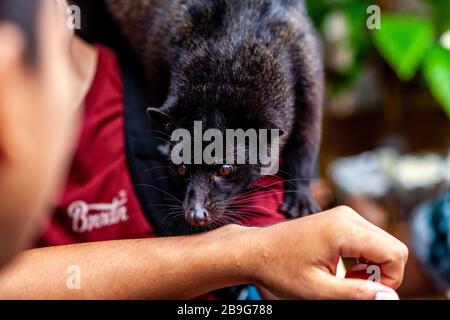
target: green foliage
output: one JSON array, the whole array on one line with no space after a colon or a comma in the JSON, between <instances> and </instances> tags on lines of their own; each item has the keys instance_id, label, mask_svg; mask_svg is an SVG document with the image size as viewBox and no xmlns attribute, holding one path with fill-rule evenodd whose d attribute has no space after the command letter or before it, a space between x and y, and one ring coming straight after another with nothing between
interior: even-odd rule
<instances>
[{"instance_id":1,"label":"green foliage","mask_svg":"<svg viewBox=\"0 0 450 320\"><path fill-rule=\"evenodd\" d=\"M436 45L430 51L425 60L423 69L425 78L432 93L436 100L443 106L449 117L450 117L450 51L440 46Z\"/></svg>"},{"instance_id":2,"label":"green foliage","mask_svg":"<svg viewBox=\"0 0 450 320\"><path fill-rule=\"evenodd\" d=\"M426 0L425 2L429 4L431 8L432 12L432 19L438 29L439 32L443 32L450 29L450 1L446 0Z\"/></svg>"},{"instance_id":3,"label":"green foliage","mask_svg":"<svg viewBox=\"0 0 450 320\"><path fill-rule=\"evenodd\" d=\"M343 74L331 74L331 88L339 88L346 84L350 84L357 77L371 52L374 47L395 72L401 81L410 81L420 70L431 93L442 106L450 117L450 51L439 45L438 39L439 35L450 29L450 0L420 0L430 9L425 12L420 17L405 13L381 11L381 28L369 31L366 26L366 21L369 16L366 11L369 5L377 4L377 0L306 0L309 12L318 29L322 30L323 22L330 13L338 11L345 14L349 31L348 40L355 56L352 68Z\"/></svg>"},{"instance_id":4,"label":"green foliage","mask_svg":"<svg viewBox=\"0 0 450 320\"><path fill-rule=\"evenodd\" d=\"M354 66L352 70L359 73L362 64L358 63L360 61L364 59L364 58L372 47L370 40L370 37L367 36L367 32L366 23L367 17L366 10L369 4L365 1L354 2L352 1L347 4L343 10L346 18L349 31L350 43L354 51L355 55L355 61Z\"/></svg>"},{"instance_id":5,"label":"green foliage","mask_svg":"<svg viewBox=\"0 0 450 320\"><path fill-rule=\"evenodd\" d=\"M412 16L384 13L381 22L381 29L372 32L375 45L380 53L390 65L402 80L409 80L413 78L423 59L435 42L433 25L431 21L426 19Z\"/></svg>"}]
</instances>

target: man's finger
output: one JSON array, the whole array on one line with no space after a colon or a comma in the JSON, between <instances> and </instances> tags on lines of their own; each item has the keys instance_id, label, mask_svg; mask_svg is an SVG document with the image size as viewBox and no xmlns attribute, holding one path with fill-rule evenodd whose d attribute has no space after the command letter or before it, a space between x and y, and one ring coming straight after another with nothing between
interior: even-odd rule
<instances>
[{"instance_id":1,"label":"man's finger","mask_svg":"<svg viewBox=\"0 0 450 320\"><path fill-rule=\"evenodd\" d=\"M399 298L397 294L393 289L378 283L372 281L352 279L340 279L324 273L322 283L327 289L322 291L323 295L322 299L345 300L398 300Z\"/></svg>"},{"instance_id":2,"label":"man's finger","mask_svg":"<svg viewBox=\"0 0 450 320\"><path fill-rule=\"evenodd\" d=\"M383 276L381 280L383 284L396 289L400 285L403 278L404 268L408 255L408 250L404 244L392 237L386 237L385 234L374 230L356 225L353 225L349 228L347 236L339 244L339 249L341 256L345 257L364 258L380 266Z\"/></svg>"}]
</instances>

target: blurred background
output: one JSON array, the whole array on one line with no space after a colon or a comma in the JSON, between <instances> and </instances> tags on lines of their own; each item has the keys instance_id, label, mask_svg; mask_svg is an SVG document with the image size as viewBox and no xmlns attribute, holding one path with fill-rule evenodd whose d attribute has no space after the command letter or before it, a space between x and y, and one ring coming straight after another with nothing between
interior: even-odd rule
<instances>
[{"instance_id":1,"label":"blurred background","mask_svg":"<svg viewBox=\"0 0 450 320\"><path fill-rule=\"evenodd\" d=\"M323 209L342 204L349 205L370 221L393 234L410 245L411 257L406 272L404 285L400 290L401 297L414 298L446 298L446 286L439 288L425 266L416 258L414 249L411 245L411 216L426 203L434 203L442 198L450 180L450 0L306 0L310 15L322 40L327 82L322 150L320 157L320 178L313 185L313 192ZM72 2L81 7L83 26L79 34L87 40L103 43L119 51L127 51L127 46L105 11L103 1L76 0ZM437 257L450 257L450 241L442 252L438 252ZM439 258L449 269L444 268L450 282L450 261ZM450 221L450 202L446 208L446 221ZM450 234L450 222L444 226Z\"/></svg>"},{"instance_id":2,"label":"blurred background","mask_svg":"<svg viewBox=\"0 0 450 320\"><path fill-rule=\"evenodd\" d=\"M393 189L401 188L408 192L418 188L427 188L449 179L450 163L446 162L450 144L450 2L439 0L372 1L356 0L309 0L308 4L310 13L323 39L327 79L327 96L324 126L324 136L321 160L322 173L334 180L343 191L376 197L385 196ZM369 30L366 24L371 14L367 13L367 9L374 2L381 8L380 29ZM355 156L347 159L335 160L345 156ZM347 177L345 168L352 170Z\"/></svg>"},{"instance_id":3,"label":"blurred background","mask_svg":"<svg viewBox=\"0 0 450 320\"><path fill-rule=\"evenodd\" d=\"M322 39L327 81L323 141L320 163L322 179L314 187L323 207L345 204L352 207L367 219L409 243L411 216L424 203L438 201L449 184L450 174L450 1L442 0L307 0L310 14ZM435 292L433 280L427 277L426 267L418 263L407 270L405 285L401 293L408 297L446 297Z\"/></svg>"}]
</instances>

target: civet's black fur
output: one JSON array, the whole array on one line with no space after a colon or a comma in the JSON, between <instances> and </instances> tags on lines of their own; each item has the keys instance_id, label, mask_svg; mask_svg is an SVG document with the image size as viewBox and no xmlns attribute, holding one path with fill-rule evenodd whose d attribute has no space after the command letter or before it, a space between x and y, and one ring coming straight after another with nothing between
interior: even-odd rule
<instances>
[{"instance_id":1,"label":"civet's black fur","mask_svg":"<svg viewBox=\"0 0 450 320\"><path fill-rule=\"evenodd\" d=\"M108 7L135 51L139 56L149 78L149 90L166 102L159 110L170 116L172 127L192 129L194 120L203 121L204 129L249 128L280 129L284 134L281 139L286 183L285 199L280 211L293 218L316 212L320 210L308 191L320 143L323 88L322 66L317 41L302 0L106 0ZM229 177L215 178L216 168L212 166L194 165L188 167L185 210L190 210L195 203L200 203L217 222L227 211L228 200L242 192L260 178L259 166L242 165Z\"/></svg>"}]
</instances>

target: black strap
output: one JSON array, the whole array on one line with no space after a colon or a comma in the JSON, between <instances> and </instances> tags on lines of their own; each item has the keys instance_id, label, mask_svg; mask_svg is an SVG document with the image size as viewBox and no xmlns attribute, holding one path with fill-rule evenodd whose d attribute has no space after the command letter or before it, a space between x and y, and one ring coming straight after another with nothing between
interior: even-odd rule
<instances>
[{"instance_id":1,"label":"black strap","mask_svg":"<svg viewBox=\"0 0 450 320\"><path fill-rule=\"evenodd\" d=\"M157 235L162 236L169 236L187 232L183 215L174 216L173 211L169 209L178 204L182 198L182 194L178 181L174 180L174 175L169 172L168 152L167 136L160 124L149 118L146 113L147 106L160 106L160 102L154 100L148 94L148 90L144 87L147 82L137 67L130 63L130 59L122 58L120 62L122 71L124 90L125 114L125 137L127 160L135 191L139 199L143 211L149 221L152 225Z\"/></svg>"}]
</instances>

